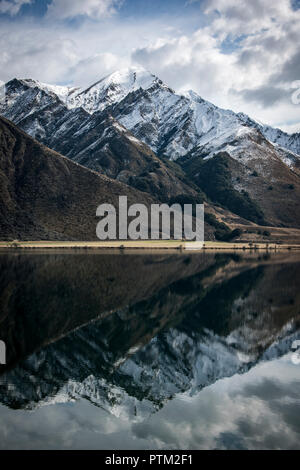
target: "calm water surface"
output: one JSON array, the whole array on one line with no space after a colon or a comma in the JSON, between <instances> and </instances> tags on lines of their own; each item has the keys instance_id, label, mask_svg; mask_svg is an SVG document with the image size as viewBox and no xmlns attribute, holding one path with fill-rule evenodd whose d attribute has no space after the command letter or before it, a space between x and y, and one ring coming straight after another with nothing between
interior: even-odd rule
<instances>
[{"instance_id":1,"label":"calm water surface","mask_svg":"<svg viewBox=\"0 0 300 470\"><path fill-rule=\"evenodd\" d=\"M16 252L0 253L0 339L6 342L8 364L0 366L0 449L300 449L300 361L291 348L294 341L300 339L300 253L183 253L161 252L132 254L66 252L26 253Z\"/></svg>"}]
</instances>

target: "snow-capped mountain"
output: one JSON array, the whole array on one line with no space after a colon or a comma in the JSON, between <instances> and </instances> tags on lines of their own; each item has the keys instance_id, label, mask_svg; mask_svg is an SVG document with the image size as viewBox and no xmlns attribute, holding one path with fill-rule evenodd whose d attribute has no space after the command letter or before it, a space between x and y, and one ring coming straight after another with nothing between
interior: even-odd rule
<instances>
[{"instance_id":1,"label":"snow-capped mountain","mask_svg":"<svg viewBox=\"0 0 300 470\"><path fill-rule=\"evenodd\" d=\"M210 103L191 91L181 95L176 93L153 74L139 67L135 67L116 72L100 80L85 90L74 87L57 87L32 80L12 80L5 85L5 98L0 101L0 113L18 125L30 135L51 148L86 166L160 197L171 197L177 194L185 194L190 183L206 193L212 201L251 221L265 225L283 225L291 227L300 227L300 219L297 215L300 195L300 178L299 134L290 135L270 127L261 125L244 114L222 109ZM216 178L215 171L207 162L221 153L229 170L226 186L211 192L206 182ZM177 181L182 177L175 168L165 168L167 160L177 161L185 173L184 187ZM163 169L164 176L158 174L146 162L152 150L153 162ZM142 159L127 158L127 154L133 155L137 152L144 155ZM205 182L199 178L206 170L207 177Z\"/></svg>"},{"instance_id":2,"label":"snow-capped mountain","mask_svg":"<svg viewBox=\"0 0 300 470\"><path fill-rule=\"evenodd\" d=\"M82 107L70 108L66 106L69 93L76 93L68 88L58 87L53 87L30 80L13 80L6 88L6 98L5 105L7 109L6 116L17 124L30 135L56 151L87 167L100 172L145 191L166 201L171 197L184 193L192 195L197 194L183 178L179 179L169 167L156 156L146 144L136 138L132 133L105 111L96 113L92 115L85 111Z\"/></svg>"},{"instance_id":3,"label":"snow-capped mountain","mask_svg":"<svg viewBox=\"0 0 300 470\"><path fill-rule=\"evenodd\" d=\"M278 145L279 146L289 150L294 153L300 155L300 132L291 134L286 133L280 129L276 128L263 124L259 123L243 113L238 113L238 115L246 125L257 128L269 141Z\"/></svg>"},{"instance_id":4,"label":"snow-capped mountain","mask_svg":"<svg viewBox=\"0 0 300 470\"><path fill-rule=\"evenodd\" d=\"M131 67L133 68L117 71L101 79L86 89L77 90L75 93L69 89L65 90L65 97L64 102L69 108L80 107L91 113L102 111L108 106L121 101L129 94L141 89L146 90L151 89L156 83L167 89L166 85L154 75L148 72L141 67Z\"/></svg>"},{"instance_id":5,"label":"snow-capped mountain","mask_svg":"<svg viewBox=\"0 0 300 470\"><path fill-rule=\"evenodd\" d=\"M244 114L222 109L203 99L193 91L183 94L177 94L157 77L141 67L132 67L108 75L86 89L78 87L69 87L49 85L33 80L13 80L6 84L6 98L0 106L0 113L22 126L23 119L43 110L43 108L59 99L68 109L81 108L92 114L106 109L122 124L136 136L146 143L157 153L167 155L170 159L175 159L186 154L196 146L204 146L216 139L224 144L228 138L244 132L251 132L251 128L258 129L268 140L296 153L300 153L300 133L290 135L278 129L261 125ZM28 126L26 130L30 135L35 136L36 128L32 122L32 127Z\"/></svg>"},{"instance_id":6,"label":"snow-capped mountain","mask_svg":"<svg viewBox=\"0 0 300 470\"><path fill-rule=\"evenodd\" d=\"M300 155L300 133L288 134L280 129L259 123L243 113L237 113L219 108L204 100L196 93L191 90L182 95L178 95L158 78L141 67L134 67L115 72L102 79L85 90L79 88L57 87L46 85L41 85L57 94L69 108L81 107L90 113L101 111L110 106L123 100L128 95L139 90L149 91L151 94L155 89L157 102L155 107L150 114L144 113L142 107L140 113L131 114L119 119L131 131L143 121L150 121L154 122L155 118L167 125L166 133L160 130L159 134L166 134L168 130L169 116L175 111L172 117L173 120L186 120L186 113L189 113L194 126L191 130L191 142L188 148L182 147L182 141L180 134L173 145L166 149L166 154L173 158L184 155L193 143L204 144L208 141L223 134L226 128L236 132L241 132L240 128L242 123L249 127L258 129L270 142L275 143L295 153ZM159 149L156 141L148 141L150 145L156 153ZM206 133L206 138L200 138ZM175 98L181 98L178 102Z\"/></svg>"}]
</instances>

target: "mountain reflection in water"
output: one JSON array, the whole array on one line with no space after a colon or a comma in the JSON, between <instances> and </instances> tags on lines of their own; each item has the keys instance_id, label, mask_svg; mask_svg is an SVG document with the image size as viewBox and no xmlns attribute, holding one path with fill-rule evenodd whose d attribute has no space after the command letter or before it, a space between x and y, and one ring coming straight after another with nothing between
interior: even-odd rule
<instances>
[{"instance_id":1,"label":"mountain reflection in water","mask_svg":"<svg viewBox=\"0 0 300 470\"><path fill-rule=\"evenodd\" d=\"M153 254L71 253L62 252L33 254L16 252L0 254L0 339L5 341L7 349L7 366L1 366L0 389L0 432L1 446L27 448L88 447L99 448L142 447L183 448L294 448L299 440L299 401L300 367L293 364L290 357L291 343L299 337L300 307L300 256L293 253L263 254L255 253L157 253ZM63 429L68 436L70 423L75 416L83 423L81 431L93 435L77 443L74 433L64 445L64 437L52 442L46 430ZM255 438L260 416L276 424L267 441ZM40 433L42 426L44 437L28 442L28 433ZM21 429L26 420L26 431L17 438L16 422ZM50 422L48 416L55 416L58 405L63 415ZM120 428L118 435L107 436L117 423ZM95 412L102 424L95 424Z\"/></svg>"}]
</instances>

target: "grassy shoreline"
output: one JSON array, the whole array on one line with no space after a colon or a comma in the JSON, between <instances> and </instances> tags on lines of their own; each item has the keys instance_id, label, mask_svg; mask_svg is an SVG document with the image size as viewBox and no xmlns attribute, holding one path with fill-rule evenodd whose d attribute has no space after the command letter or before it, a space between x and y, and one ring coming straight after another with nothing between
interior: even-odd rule
<instances>
[{"instance_id":1,"label":"grassy shoreline","mask_svg":"<svg viewBox=\"0 0 300 470\"><path fill-rule=\"evenodd\" d=\"M7 241L0 241L0 249L8 250L15 249L92 249L115 249L119 250L128 249L175 249L189 251L216 250L262 250L266 251L289 250L300 250L300 244L282 244L259 242L255 243L243 242L218 242L208 241L203 243L203 246L197 242L189 242L178 240L153 240L123 241L118 240L116 241L15 241L11 242Z\"/></svg>"}]
</instances>

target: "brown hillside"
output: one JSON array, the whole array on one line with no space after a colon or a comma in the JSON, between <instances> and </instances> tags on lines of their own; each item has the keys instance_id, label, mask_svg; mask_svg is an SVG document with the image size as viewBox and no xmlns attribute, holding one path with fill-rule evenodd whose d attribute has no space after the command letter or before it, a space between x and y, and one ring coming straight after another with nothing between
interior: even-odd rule
<instances>
[{"instance_id":1,"label":"brown hillside","mask_svg":"<svg viewBox=\"0 0 300 470\"><path fill-rule=\"evenodd\" d=\"M128 204L139 203L149 204L154 201L149 195L131 188L124 184L92 171L77 164L44 146L31 138L9 121L0 117L0 220L0 239L21 239L80 240L91 240L96 239L96 229L97 219L95 215L97 206L102 203L111 203L118 208L118 196L127 194Z\"/></svg>"}]
</instances>

